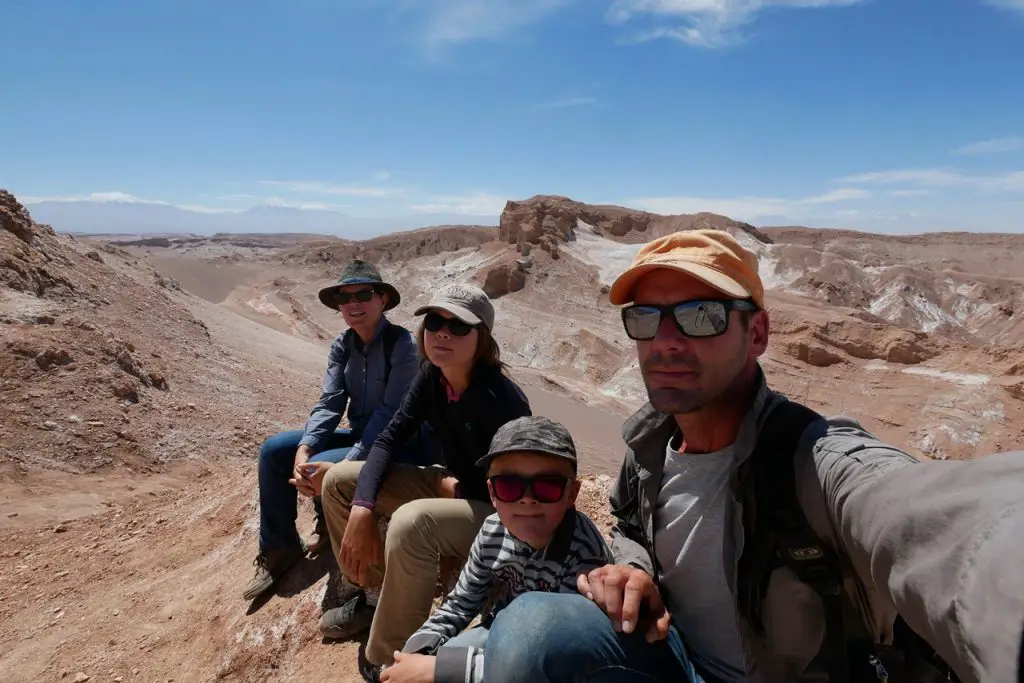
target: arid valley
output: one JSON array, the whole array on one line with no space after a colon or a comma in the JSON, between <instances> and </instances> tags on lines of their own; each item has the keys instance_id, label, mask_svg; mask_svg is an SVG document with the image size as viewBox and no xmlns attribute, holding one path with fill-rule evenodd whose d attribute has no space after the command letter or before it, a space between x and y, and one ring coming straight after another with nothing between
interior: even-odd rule
<instances>
[{"instance_id":1,"label":"arid valley","mask_svg":"<svg viewBox=\"0 0 1024 683\"><path fill-rule=\"evenodd\" d=\"M329 669L342 681L357 681L355 643L323 643L315 626L330 583L329 559L306 560L269 599L251 607L239 597L256 551L256 452L265 436L301 425L318 394L328 345L344 324L315 298L352 256L374 261L404 295L391 320L413 327L412 311L442 283L469 280L485 288L497 307L496 338L536 412L564 421L577 440L586 477L583 508L607 525L606 490L622 456L620 423L645 400L634 351L606 297L609 284L645 240L679 230L708 226L729 231L758 253L771 316L772 340L763 364L772 387L825 413L852 415L875 434L924 458L967 459L1024 447L1024 234L935 233L901 237L796 227L759 228L714 214L664 216L548 195L508 202L499 226L435 226L356 242L323 235L72 236L34 222L14 196L0 191L0 638L0 670L5 681L314 681Z\"/></svg>"}]
</instances>

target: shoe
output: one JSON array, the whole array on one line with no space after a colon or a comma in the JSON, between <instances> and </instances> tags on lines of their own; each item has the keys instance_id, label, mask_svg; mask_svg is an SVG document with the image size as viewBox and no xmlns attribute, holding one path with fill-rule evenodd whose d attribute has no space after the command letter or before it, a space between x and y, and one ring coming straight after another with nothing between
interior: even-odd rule
<instances>
[{"instance_id":1,"label":"shoe","mask_svg":"<svg viewBox=\"0 0 1024 683\"><path fill-rule=\"evenodd\" d=\"M322 615L319 624L319 629L322 635L327 638L341 640L350 638L369 628L373 619L375 608L367 603L365 593L360 592L342 605L325 611Z\"/></svg>"},{"instance_id":2,"label":"shoe","mask_svg":"<svg viewBox=\"0 0 1024 683\"><path fill-rule=\"evenodd\" d=\"M253 577L243 592L243 599L251 601L258 597L271 588L304 555L301 547L295 546L289 548L274 550L257 556L253 563L255 569Z\"/></svg>"},{"instance_id":3,"label":"shoe","mask_svg":"<svg viewBox=\"0 0 1024 683\"><path fill-rule=\"evenodd\" d=\"M318 555L324 548L330 546L330 538L325 521L322 517L317 517L315 527L311 534L302 541L303 546L306 553L312 556Z\"/></svg>"},{"instance_id":4,"label":"shoe","mask_svg":"<svg viewBox=\"0 0 1024 683\"><path fill-rule=\"evenodd\" d=\"M358 670L363 679L367 683L380 683L382 672L388 667L384 666L378 666L371 663L366 659L365 650L365 644L360 646L357 657Z\"/></svg>"}]
</instances>

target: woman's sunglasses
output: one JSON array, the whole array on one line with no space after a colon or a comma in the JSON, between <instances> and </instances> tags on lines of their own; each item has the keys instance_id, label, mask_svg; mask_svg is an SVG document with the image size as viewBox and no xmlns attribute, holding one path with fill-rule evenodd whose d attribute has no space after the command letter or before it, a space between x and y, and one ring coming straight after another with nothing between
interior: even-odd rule
<instances>
[{"instance_id":1,"label":"woman's sunglasses","mask_svg":"<svg viewBox=\"0 0 1024 683\"><path fill-rule=\"evenodd\" d=\"M358 302L365 303L371 300L376 291L372 289L366 289L353 292L337 292L334 297L338 305L346 305L354 300Z\"/></svg>"},{"instance_id":2,"label":"woman's sunglasses","mask_svg":"<svg viewBox=\"0 0 1024 683\"><path fill-rule=\"evenodd\" d=\"M424 321L424 325L427 330L434 333L439 332L442 328L446 327L452 335L460 337L468 335L475 326L469 324L455 318L446 318L436 313L431 312L426 314Z\"/></svg>"},{"instance_id":3,"label":"woman's sunglasses","mask_svg":"<svg viewBox=\"0 0 1024 683\"><path fill-rule=\"evenodd\" d=\"M539 503L548 504L559 502L563 497L569 481L567 477L559 475L537 475L532 477L510 474L498 474L488 478L493 493L496 499L505 503L513 503L519 501L529 492L532 498Z\"/></svg>"},{"instance_id":4,"label":"woman's sunglasses","mask_svg":"<svg viewBox=\"0 0 1024 683\"><path fill-rule=\"evenodd\" d=\"M644 341L652 339L656 336L662 320L666 316L671 316L680 334L692 338L705 338L719 336L727 331L729 323L729 312L733 310L744 311L758 311L756 304L746 300L695 300L666 305L635 304L622 309L621 316L626 333L631 339Z\"/></svg>"}]
</instances>

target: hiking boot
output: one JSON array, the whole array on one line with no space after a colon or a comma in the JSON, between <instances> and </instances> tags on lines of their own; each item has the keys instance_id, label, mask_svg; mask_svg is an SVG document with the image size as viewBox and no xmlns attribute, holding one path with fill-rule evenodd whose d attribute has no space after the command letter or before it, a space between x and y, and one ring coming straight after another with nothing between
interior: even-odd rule
<instances>
[{"instance_id":1,"label":"hiking boot","mask_svg":"<svg viewBox=\"0 0 1024 683\"><path fill-rule=\"evenodd\" d=\"M312 556L318 555L321 550L330 546L330 539L325 520L321 517L317 517L315 527L311 534L302 540L305 552Z\"/></svg>"},{"instance_id":2,"label":"hiking boot","mask_svg":"<svg viewBox=\"0 0 1024 683\"><path fill-rule=\"evenodd\" d=\"M301 558L303 553L302 548L296 546L288 548L275 550L257 556L253 563L255 569L254 576L243 592L243 599L248 600L253 600L268 590Z\"/></svg>"},{"instance_id":3,"label":"hiking boot","mask_svg":"<svg viewBox=\"0 0 1024 683\"><path fill-rule=\"evenodd\" d=\"M319 628L322 635L327 638L341 640L350 638L369 628L372 622L375 608L367 603L365 593L360 592L339 607L328 609L322 614L319 624Z\"/></svg>"}]
</instances>

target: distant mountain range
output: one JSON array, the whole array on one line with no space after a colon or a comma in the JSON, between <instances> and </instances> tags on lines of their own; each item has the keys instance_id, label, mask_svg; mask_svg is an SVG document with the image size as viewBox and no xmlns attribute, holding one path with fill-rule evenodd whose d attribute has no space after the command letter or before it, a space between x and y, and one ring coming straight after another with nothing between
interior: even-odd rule
<instances>
[{"instance_id":1,"label":"distant mountain range","mask_svg":"<svg viewBox=\"0 0 1024 683\"><path fill-rule=\"evenodd\" d=\"M327 234L352 239L360 239L396 231L443 224L498 225L498 216L488 216L457 214L416 214L369 218L348 216L331 210L301 209L279 206L259 206L237 212L209 213L164 204L114 201L42 201L27 204L34 221L50 225L59 232L101 234L149 234L153 233L211 235L215 233L296 233Z\"/></svg>"}]
</instances>

